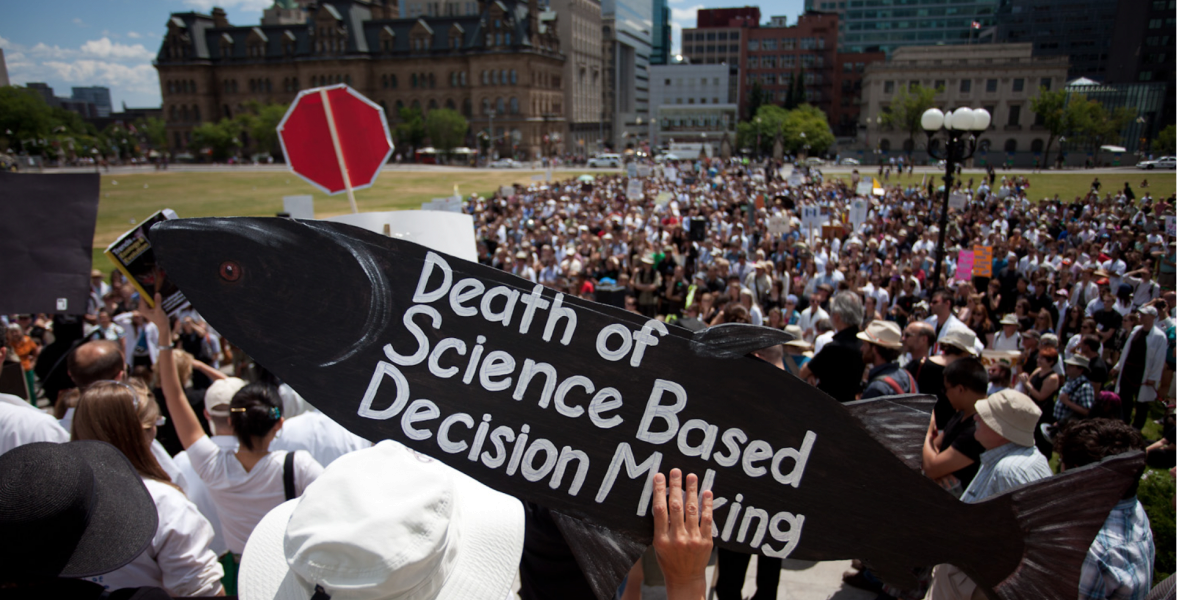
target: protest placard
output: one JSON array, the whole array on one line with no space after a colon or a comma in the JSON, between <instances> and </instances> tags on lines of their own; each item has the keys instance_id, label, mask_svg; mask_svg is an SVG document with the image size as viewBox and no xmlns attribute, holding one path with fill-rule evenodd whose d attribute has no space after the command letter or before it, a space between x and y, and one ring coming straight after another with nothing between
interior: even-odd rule
<instances>
[{"instance_id":1,"label":"protest placard","mask_svg":"<svg viewBox=\"0 0 1180 600\"><path fill-rule=\"evenodd\" d=\"M1165 215L1165 231L1167 236L1172 237L1176 237L1176 215Z\"/></svg>"},{"instance_id":2,"label":"protest placard","mask_svg":"<svg viewBox=\"0 0 1180 600\"><path fill-rule=\"evenodd\" d=\"M283 210L290 218L301 219L314 219L314 200L312 195L298 195L294 196L283 196Z\"/></svg>"},{"instance_id":3,"label":"protest placard","mask_svg":"<svg viewBox=\"0 0 1180 600\"><path fill-rule=\"evenodd\" d=\"M509 185L505 185L500 187L500 196L505 198L509 198L515 195L515 190L514 186Z\"/></svg>"},{"instance_id":4,"label":"protest placard","mask_svg":"<svg viewBox=\"0 0 1180 600\"><path fill-rule=\"evenodd\" d=\"M672 166L665 166L663 169L664 178L670 180L675 180L678 176L678 172L676 168Z\"/></svg>"},{"instance_id":5,"label":"protest placard","mask_svg":"<svg viewBox=\"0 0 1180 600\"><path fill-rule=\"evenodd\" d=\"M955 278L962 281L969 281L973 275L975 260L975 254L973 250L960 250L959 252Z\"/></svg>"},{"instance_id":6,"label":"protest placard","mask_svg":"<svg viewBox=\"0 0 1180 600\"><path fill-rule=\"evenodd\" d=\"M900 397L841 404L791 374L745 355L754 350L783 343L785 334L772 328L730 324L696 333L620 309L573 297L494 268L444 255L413 243L331 223L237 217L159 224L151 233L169 268L210 324L347 429L370 440L393 439L433 457L502 492L602 526L643 544L652 540L652 475L675 467L701 476L702 488L713 491L717 547L774 558L829 559L857 556L902 574L962 545L961 524L976 515L990 527L975 531L981 549L955 558L984 585L1030 596L1051 586L1054 597L1076 592L1076 577L1060 578L1060 568L1078 574L1091 538L1143 467L1142 452L1073 470L974 505L962 503L920 474L912 444L928 427L933 397ZM1060 488L1082 496L1093 514L1057 514L1045 508L1060 503ZM1030 565L1055 559L1054 573L1041 577ZM215 266L228 261L244 276L229 279ZM1046 537L1076 540L1068 549L1038 542ZM764 402L768 392L792 399L789 404ZM864 541L869 530L878 532L873 543Z\"/></svg>"},{"instance_id":7,"label":"protest placard","mask_svg":"<svg viewBox=\"0 0 1180 600\"><path fill-rule=\"evenodd\" d=\"M638 200L642 198L643 191L642 188L642 182L638 179L633 178L628 180L627 193L628 199L634 200Z\"/></svg>"},{"instance_id":8,"label":"protest placard","mask_svg":"<svg viewBox=\"0 0 1180 600\"><path fill-rule=\"evenodd\" d=\"M863 198L855 198L850 204L848 219L854 228L858 228L867 220L868 212L868 201Z\"/></svg>"},{"instance_id":9,"label":"protest placard","mask_svg":"<svg viewBox=\"0 0 1180 600\"><path fill-rule=\"evenodd\" d=\"M157 257L147 235L151 226L163 221L178 218L177 214L170 209L164 209L154 214L115 240L105 251L105 256L124 274L146 304L154 307L154 295L158 293L162 296L163 308L169 315L173 315L189 305L187 299L158 263Z\"/></svg>"},{"instance_id":10,"label":"protest placard","mask_svg":"<svg viewBox=\"0 0 1180 600\"><path fill-rule=\"evenodd\" d=\"M992 246L975 245L973 251L973 275L979 277L992 277Z\"/></svg>"},{"instance_id":11,"label":"protest placard","mask_svg":"<svg viewBox=\"0 0 1180 600\"><path fill-rule=\"evenodd\" d=\"M639 165L637 168L637 176L641 178L646 178L651 177L652 173L652 167L648 165Z\"/></svg>"},{"instance_id":12,"label":"protest placard","mask_svg":"<svg viewBox=\"0 0 1180 600\"><path fill-rule=\"evenodd\" d=\"M656 197L656 204L660 206L664 206L668 204L673 198L673 194L670 192L660 192Z\"/></svg>"},{"instance_id":13,"label":"protest placard","mask_svg":"<svg viewBox=\"0 0 1180 600\"><path fill-rule=\"evenodd\" d=\"M93 259L92 252L99 201L99 175L94 173L49 175L14 173L0 170L0 271L7 283L0 286L0 314L31 313L81 314L86 312L90 291L90 274Z\"/></svg>"},{"instance_id":14,"label":"protest placard","mask_svg":"<svg viewBox=\"0 0 1180 600\"><path fill-rule=\"evenodd\" d=\"M968 195L960 192L952 192L949 198L949 207L957 211L963 211L966 207L968 199Z\"/></svg>"},{"instance_id":15,"label":"protest placard","mask_svg":"<svg viewBox=\"0 0 1180 600\"><path fill-rule=\"evenodd\" d=\"M856 186L856 194L859 196L868 196L873 194L873 181L870 179L861 179Z\"/></svg>"},{"instance_id":16,"label":"protest placard","mask_svg":"<svg viewBox=\"0 0 1180 600\"><path fill-rule=\"evenodd\" d=\"M626 170L628 178L634 178L638 176L638 164L634 162L629 162L626 166Z\"/></svg>"},{"instance_id":17,"label":"protest placard","mask_svg":"<svg viewBox=\"0 0 1180 600\"><path fill-rule=\"evenodd\" d=\"M787 233L790 229L790 221L788 217L784 215L777 215L769 218L767 224L768 232L772 235L778 236Z\"/></svg>"}]
</instances>

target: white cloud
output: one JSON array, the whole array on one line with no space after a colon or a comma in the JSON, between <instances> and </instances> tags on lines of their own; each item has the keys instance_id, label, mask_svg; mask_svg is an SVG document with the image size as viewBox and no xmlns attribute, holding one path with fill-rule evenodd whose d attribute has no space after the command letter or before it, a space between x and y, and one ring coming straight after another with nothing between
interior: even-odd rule
<instances>
[{"instance_id":1,"label":"white cloud","mask_svg":"<svg viewBox=\"0 0 1180 600\"><path fill-rule=\"evenodd\" d=\"M683 9L672 7L672 47L673 53L680 53L681 49L682 30L686 27L691 28L696 27L697 11L706 7L702 3L688 8Z\"/></svg>"},{"instance_id":2,"label":"white cloud","mask_svg":"<svg viewBox=\"0 0 1180 600\"><path fill-rule=\"evenodd\" d=\"M107 36L97 40L91 40L82 45L81 49L82 53L92 56L125 60L150 60L155 56L141 44L128 45L112 42Z\"/></svg>"},{"instance_id":3,"label":"white cloud","mask_svg":"<svg viewBox=\"0 0 1180 600\"><path fill-rule=\"evenodd\" d=\"M70 58L77 55L78 51L69 49L65 49L55 45L50 47L41 41L31 48L27 49L27 52L31 57L41 59L45 58L54 59L61 59Z\"/></svg>"},{"instance_id":4,"label":"white cloud","mask_svg":"<svg viewBox=\"0 0 1180 600\"><path fill-rule=\"evenodd\" d=\"M86 23L80 18L75 18L71 21L80 27L88 27L90 26Z\"/></svg>"},{"instance_id":5,"label":"white cloud","mask_svg":"<svg viewBox=\"0 0 1180 600\"><path fill-rule=\"evenodd\" d=\"M57 79L71 84L102 85L138 93L159 92L159 83L156 70L149 64L127 65L111 62L83 59L70 62L48 61L41 64Z\"/></svg>"},{"instance_id":6,"label":"white cloud","mask_svg":"<svg viewBox=\"0 0 1180 600\"><path fill-rule=\"evenodd\" d=\"M139 39L142 37L139 33L132 31L127 33L127 37L133 39Z\"/></svg>"},{"instance_id":7,"label":"white cloud","mask_svg":"<svg viewBox=\"0 0 1180 600\"><path fill-rule=\"evenodd\" d=\"M184 4L200 11L207 12L216 6L225 9L234 9L244 11L254 11L259 12L273 5L273 0L184 0Z\"/></svg>"}]
</instances>

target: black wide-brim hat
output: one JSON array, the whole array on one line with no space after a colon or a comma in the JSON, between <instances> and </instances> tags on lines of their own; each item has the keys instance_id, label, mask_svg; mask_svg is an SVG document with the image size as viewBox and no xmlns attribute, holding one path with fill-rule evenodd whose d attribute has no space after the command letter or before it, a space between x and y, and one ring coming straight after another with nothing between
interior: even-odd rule
<instances>
[{"instance_id":1,"label":"black wide-brim hat","mask_svg":"<svg viewBox=\"0 0 1180 600\"><path fill-rule=\"evenodd\" d=\"M20 446L0 456L0 541L0 583L29 581L53 577L81 578L104 574L124 566L146 549L157 529L158 518L154 502L139 475L125 456L115 446L99 441L76 441L63 444L40 442Z\"/></svg>"}]
</instances>

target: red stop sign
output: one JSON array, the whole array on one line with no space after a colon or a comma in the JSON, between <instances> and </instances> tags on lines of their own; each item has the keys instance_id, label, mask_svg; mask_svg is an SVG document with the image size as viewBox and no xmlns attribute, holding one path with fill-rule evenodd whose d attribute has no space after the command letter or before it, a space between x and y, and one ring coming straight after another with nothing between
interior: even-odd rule
<instances>
[{"instance_id":1,"label":"red stop sign","mask_svg":"<svg viewBox=\"0 0 1180 600\"><path fill-rule=\"evenodd\" d=\"M371 186L394 148L383 109L346 85L342 84L301 91L277 128L285 157L292 171L326 193L335 194L347 190L342 164L353 190ZM330 109L325 111L325 95ZM337 137L333 141L333 127Z\"/></svg>"}]
</instances>

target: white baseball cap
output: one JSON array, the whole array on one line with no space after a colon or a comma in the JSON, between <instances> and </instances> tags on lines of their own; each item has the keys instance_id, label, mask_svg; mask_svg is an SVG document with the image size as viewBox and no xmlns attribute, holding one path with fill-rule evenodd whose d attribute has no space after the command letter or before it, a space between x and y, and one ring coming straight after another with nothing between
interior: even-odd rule
<instances>
[{"instance_id":1,"label":"white baseball cap","mask_svg":"<svg viewBox=\"0 0 1180 600\"><path fill-rule=\"evenodd\" d=\"M211 416L224 418L229 416L230 404L234 395L248 383L236 376L214 381L206 391L204 398L205 409Z\"/></svg>"},{"instance_id":2,"label":"white baseball cap","mask_svg":"<svg viewBox=\"0 0 1180 600\"><path fill-rule=\"evenodd\" d=\"M320 587L332 600L425 599L502 600L510 593L516 575L524 540L524 509L519 500L491 489L448 466L388 439L368 449L353 452L334 461L300 498L283 503L268 513L253 531L243 552L238 587L242 600L308 600Z\"/></svg>"}]
</instances>

